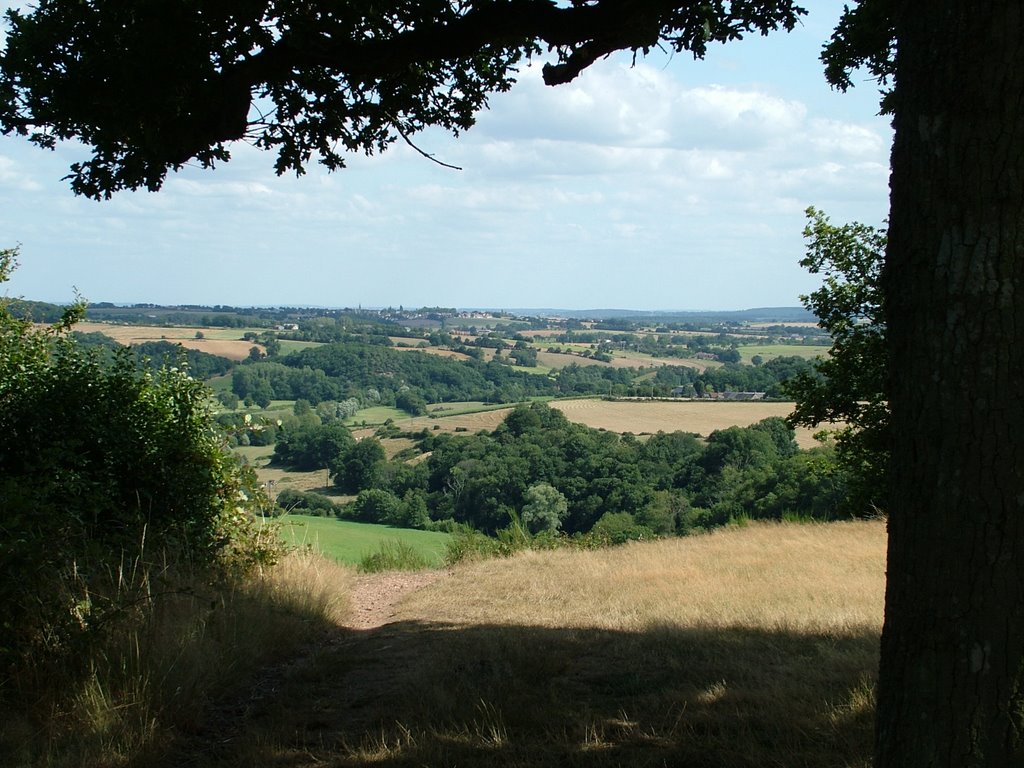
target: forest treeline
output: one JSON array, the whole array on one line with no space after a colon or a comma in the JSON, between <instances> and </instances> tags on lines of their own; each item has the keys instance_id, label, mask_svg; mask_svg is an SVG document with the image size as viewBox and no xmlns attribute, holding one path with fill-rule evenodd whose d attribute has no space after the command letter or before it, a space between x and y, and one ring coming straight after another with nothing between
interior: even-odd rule
<instances>
[{"instance_id":1,"label":"forest treeline","mask_svg":"<svg viewBox=\"0 0 1024 768\"><path fill-rule=\"evenodd\" d=\"M651 370L572 364L544 375L521 370L509 357L485 362L474 358L457 360L414 350L402 351L381 345L349 342L330 344L294 352L272 360L252 361L233 369L232 390L241 399L262 405L274 400L307 400L314 405L323 401L355 398L390 405L400 404L402 392L412 392L404 401L413 415L423 412L424 404L472 400L494 403L520 402L532 397L600 394L614 396L696 396L729 390L765 392L767 397L784 397L782 382L800 372L813 373L813 363L800 357L782 357L757 365L728 364L703 371L684 366L664 366Z\"/></svg>"}]
</instances>

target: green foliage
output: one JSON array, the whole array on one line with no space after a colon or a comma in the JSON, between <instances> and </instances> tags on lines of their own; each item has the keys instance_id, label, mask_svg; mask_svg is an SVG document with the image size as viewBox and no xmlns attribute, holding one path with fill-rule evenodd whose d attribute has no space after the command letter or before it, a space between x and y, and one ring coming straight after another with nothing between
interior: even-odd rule
<instances>
[{"instance_id":1,"label":"green foliage","mask_svg":"<svg viewBox=\"0 0 1024 768\"><path fill-rule=\"evenodd\" d=\"M0 61L0 131L21 133L40 146L53 148L57 140L77 139L92 149L92 159L72 165L70 177L73 191L99 200L121 189L160 189L168 172L190 162L208 168L231 159L227 144L245 138L276 154L275 171L301 174L313 157L330 169L345 167L343 152L374 153L433 125L457 134L471 127L490 93L506 91L514 81L516 66L525 58L546 48L555 59L543 67L548 84L567 83L597 60L619 49L647 53L654 45L703 57L710 42L725 42L749 33L792 28L805 11L791 2L706 4L697 9L661 3L637 13L633 5L607 1L561 4L349 2L324 15L316 7L276 0L254 5L201 7L203 12L184 12L174 4L84 4L67 0L49 0L25 12L9 9L7 49ZM253 97L268 103L257 120L249 121Z\"/></svg>"},{"instance_id":2,"label":"green foliage","mask_svg":"<svg viewBox=\"0 0 1024 768\"><path fill-rule=\"evenodd\" d=\"M853 514L874 514L885 508L891 439L889 426L888 375L885 310L880 279L886 244L886 233L859 223L834 226L823 213L809 207L807 214L809 222L803 233L808 242L807 253L801 264L813 274L824 274L823 287L802 299L806 307L819 317L819 325L830 332L834 341L828 359L816 363L814 374L800 373L785 384L786 391L797 403L790 424L816 427L824 422L845 424L832 432L836 443L836 459L850 474L846 506Z\"/></svg>"},{"instance_id":3,"label":"green foliage","mask_svg":"<svg viewBox=\"0 0 1024 768\"><path fill-rule=\"evenodd\" d=\"M621 544L627 541L650 539L655 537L654 532L648 527L637 523L633 515L626 512L607 512L594 524L592 531L593 535L612 544Z\"/></svg>"},{"instance_id":4,"label":"green foliage","mask_svg":"<svg viewBox=\"0 0 1024 768\"><path fill-rule=\"evenodd\" d=\"M372 486L386 459L386 454L379 440L372 438L365 438L354 443L343 453L335 457L331 464L331 469L335 476L335 484L345 493L358 493Z\"/></svg>"},{"instance_id":5,"label":"green foliage","mask_svg":"<svg viewBox=\"0 0 1024 768\"><path fill-rule=\"evenodd\" d=\"M402 492L419 487L425 491L432 519L451 519L493 536L506 527L514 510L520 510L524 526L535 535L552 528L555 518L568 535L585 534L606 514L627 513L648 535L677 533L726 523L742 514L756 518L779 519L784 511L806 512L821 520L843 515L838 507L845 491L846 473L835 466L832 448L798 451L791 428L780 418L770 418L746 428L735 427L715 432L705 442L685 433L657 434L644 441L569 423L561 412L540 403L515 408L494 433L462 438L449 435L427 436L419 446L431 456L405 477Z\"/></svg>"},{"instance_id":6,"label":"green foliage","mask_svg":"<svg viewBox=\"0 0 1024 768\"><path fill-rule=\"evenodd\" d=\"M349 430L338 421L326 424L299 424L281 430L277 437L274 454L274 462L298 471L312 471L334 467L339 458L345 456L356 444ZM313 415L311 411L306 415Z\"/></svg>"},{"instance_id":7,"label":"green foliage","mask_svg":"<svg viewBox=\"0 0 1024 768\"><path fill-rule=\"evenodd\" d=\"M527 490L525 496L525 503L521 514L522 524L532 533L537 533L543 530L554 531L559 529L568 511L568 505L564 496L555 488L547 483L540 483L530 486Z\"/></svg>"},{"instance_id":8,"label":"green foliage","mask_svg":"<svg viewBox=\"0 0 1024 768\"><path fill-rule=\"evenodd\" d=\"M413 416L425 415L427 411L427 405L423 398L416 393L410 390L406 390L399 393L395 399L395 406L400 409Z\"/></svg>"},{"instance_id":9,"label":"green foliage","mask_svg":"<svg viewBox=\"0 0 1024 768\"><path fill-rule=\"evenodd\" d=\"M339 508L326 496L313 492L305 492L292 489L285 489L277 494L276 503L279 510L284 513L300 513L321 516L334 516Z\"/></svg>"},{"instance_id":10,"label":"green foliage","mask_svg":"<svg viewBox=\"0 0 1024 768\"><path fill-rule=\"evenodd\" d=\"M249 510L263 511L267 505L252 475L243 472L225 450L223 440L212 419L207 389L176 368L140 372L129 350L121 350L109 364L96 352L81 351L67 332L83 307L72 306L59 326L41 330L11 316L0 303L0 507L4 512L0 525L0 664L9 669L28 658L67 653L82 639L117 616L121 608L117 595L105 591L120 566L146 569L151 562L186 560L195 568L243 570L273 561L276 548L254 525ZM0 251L0 282L6 279L13 267L16 251Z\"/></svg>"},{"instance_id":11,"label":"green foliage","mask_svg":"<svg viewBox=\"0 0 1024 768\"><path fill-rule=\"evenodd\" d=\"M392 525L398 523L402 506L401 500L389 491L375 488L361 490L346 515L359 522Z\"/></svg>"},{"instance_id":12,"label":"green foliage","mask_svg":"<svg viewBox=\"0 0 1024 768\"><path fill-rule=\"evenodd\" d=\"M135 344L130 347L140 364L147 365L154 370L166 366L186 368L192 377L202 380L225 374L235 366L230 359L197 350L190 349L162 340Z\"/></svg>"}]
</instances>

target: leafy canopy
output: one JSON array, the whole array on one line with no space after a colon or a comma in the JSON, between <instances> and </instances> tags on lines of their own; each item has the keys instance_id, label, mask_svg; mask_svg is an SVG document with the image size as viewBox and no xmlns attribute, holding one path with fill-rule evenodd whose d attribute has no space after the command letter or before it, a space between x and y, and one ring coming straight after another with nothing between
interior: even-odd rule
<instances>
[{"instance_id":1,"label":"leafy canopy","mask_svg":"<svg viewBox=\"0 0 1024 768\"><path fill-rule=\"evenodd\" d=\"M490 93L508 90L523 59L543 53L552 60L542 68L549 85L569 82L597 60L621 49L643 54L658 46L703 57L709 43L730 41L751 33L793 28L805 10L790 0L488 0L352 0L332 4L291 0L139 0L40 0L30 13L9 9L7 49L0 55L0 131L28 136L38 146L53 148L59 140L76 139L91 147L92 159L72 165L68 178L75 193L101 200L122 189L160 189L168 172L193 161L206 168L230 159L229 144L242 139L277 153L275 171L301 174L313 158L332 170L344 167L344 152L375 153L432 125L457 133L470 128Z\"/></svg>"}]
</instances>

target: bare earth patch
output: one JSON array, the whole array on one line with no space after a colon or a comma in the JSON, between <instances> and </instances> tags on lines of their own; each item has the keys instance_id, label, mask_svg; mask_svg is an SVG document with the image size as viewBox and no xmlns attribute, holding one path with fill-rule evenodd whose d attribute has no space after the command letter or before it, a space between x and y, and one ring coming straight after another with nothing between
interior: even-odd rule
<instances>
[{"instance_id":1,"label":"bare earth patch","mask_svg":"<svg viewBox=\"0 0 1024 768\"><path fill-rule=\"evenodd\" d=\"M385 626L396 616L398 604L410 594L446 576L448 572L436 570L408 572L393 571L360 575L353 582L351 594L351 612L345 624L348 628L358 630L367 630Z\"/></svg>"}]
</instances>

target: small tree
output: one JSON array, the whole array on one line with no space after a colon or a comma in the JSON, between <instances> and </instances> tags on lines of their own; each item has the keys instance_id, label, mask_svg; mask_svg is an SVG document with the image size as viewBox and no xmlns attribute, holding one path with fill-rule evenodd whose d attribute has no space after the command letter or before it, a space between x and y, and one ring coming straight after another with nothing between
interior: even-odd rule
<instances>
[{"instance_id":1,"label":"small tree","mask_svg":"<svg viewBox=\"0 0 1024 768\"><path fill-rule=\"evenodd\" d=\"M544 483L539 483L529 487L525 494L525 503L521 516L522 523L533 533L544 531L555 531L559 529L568 512L568 505L565 496L550 484Z\"/></svg>"},{"instance_id":2,"label":"small tree","mask_svg":"<svg viewBox=\"0 0 1024 768\"><path fill-rule=\"evenodd\" d=\"M808 223L803 233L808 245L806 255L799 263L812 274L824 274L823 287L802 299L804 306L819 318L819 326L831 333L833 342L828 358L817 363L814 374L800 373L784 385L785 392L797 402L789 424L816 427L823 423L841 425L834 429L837 462L849 473L849 486L845 504L852 514L865 514L884 509L888 488L890 445L886 331L881 275L886 243L886 233L858 222L834 226L823 213L811 207L807 209Z\"/></svg>"},{"instance_id":3,"label":"small tree","mask_svg":"<svg viewBox=\"0 0 1024 768\"><path fill-rule=\"evenodd\" d=\"M389 491L381 489L367 489L360 492L352 505L352 517L362 522L393 525L398 523L402 507L402 501Z\"/></svg>"}]
</instances>

